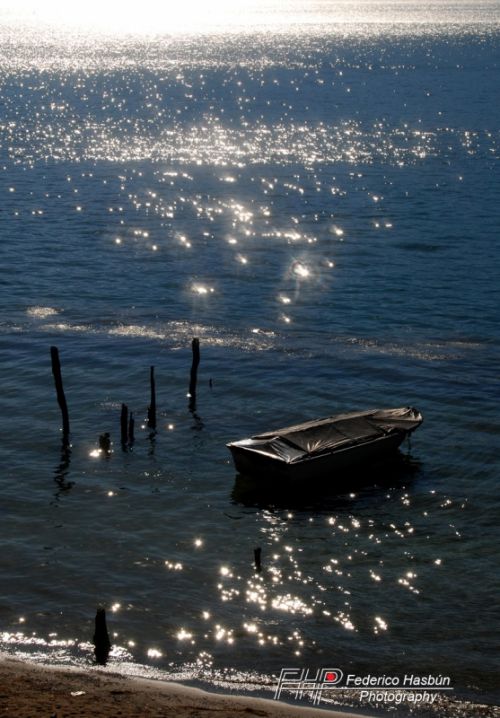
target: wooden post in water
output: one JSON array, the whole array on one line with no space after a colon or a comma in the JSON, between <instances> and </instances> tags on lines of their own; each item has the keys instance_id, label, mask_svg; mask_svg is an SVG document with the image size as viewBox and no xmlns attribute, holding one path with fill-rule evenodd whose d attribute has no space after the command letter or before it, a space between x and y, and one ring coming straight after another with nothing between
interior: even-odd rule
<instances>
[{"instance_id":1,"label":"wooden post in water","mask_svg":"<svg viewBox=\"0 0 500 718\"><path fill-rule=\"evenodd\" d=\"M111 453L111 441L109 432L105 432L99 436L99 448L102 453L108 458Z\"/></svg>"},{"instance_id":2,"label":"wooden post in water","mask_svg":"<svg viewBox=\"0 0 500 718\"><path fill-rule=\"evenodd\" d=\"M150 369L150 381L151 397L150 404L148 408L148 428L155 430L157 425L156 418L156 393L155 384L154 365Z\"/></svg>"},{"instance_id":3,"label":"wooden post in water","mask_svg":"<svg viewBox=\"0 0 500 718\"><path fill-rule=\"evenodd\" d=\"M190 373L189 396L190 397L189 406L190 411L195 411L196 407L197 372L200 361L200 343L198 338L193 338L192 343L192 364Z\"/></svg>"},{"instance_id":4,"label":"wooden post in water","mask_svg":"<svg viewBox=\"0 0 500 718\"><path fill-rule=\"evenodd\" d=\"M68 444L70 431L69 416L66 399L63 386L60 362L58 348L52 345L50 348L51 355L52 371L55 383L57 398L62 413L63 435L63 442Z\"/></svg>"},{"instance_id":5,"label":"wooden post in water","mask_svg":"<svg viewBox=\"0 0 500 718\"><path fill-rule=\"evenodd\" d=\"M262 569L261 562L261 558L262 548L258 547L254 549L254 557L255 567L256 571L260 573Z\"/></svg>"},{"instance_id":6,"label":"wooden post in water","mask_svg":"<svg viewBox=\"0 0 500 718\"><path fill-rule=\"evenodd\" d=\"M121 408L120 426L121 428L121 440L122 448L126 449L128 442L128 406L122 403Z\"/></svg>"},{"instance_id":7,"label":"wooden post in water","mask_svg":"<svg viewBox=\"0 0 500 718\"><path fill-rule=\"evenodd\" d=\"M96 613L95 622L95 632L93 638L95 659L97 663L101 665L106 665L111 648L111 644L107 628L105 610L104 608L98 608Z\"/></svg>"}]
</instances>

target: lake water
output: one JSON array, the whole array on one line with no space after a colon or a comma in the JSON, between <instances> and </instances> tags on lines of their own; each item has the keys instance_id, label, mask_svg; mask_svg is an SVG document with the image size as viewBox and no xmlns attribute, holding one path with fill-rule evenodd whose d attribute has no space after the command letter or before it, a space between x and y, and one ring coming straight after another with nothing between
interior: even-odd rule
<instances>
[{"instance_id":1,"label":"lake water","mask_svg":"<svg viewBox=\"0 0 500 718\"><path fill-rule=\"evenodd\" d=\"M276 8L207 32L141 34L105 33L30 24L4 12L0 33L0 200L2 429L0 648L49 663L93 664L93 620L97 604L106 606L112 640L111 669L203 683L220 689L271 691L280 668L335 666L350 673L449 675L455 690L417 715L493 715L500 696L498 655L499 435L499 61L499 3L457 3L453 5L390 3L296 5L286 17ZM404 470L365 475L366 486L336 495L334 484L298 494L257 489L237 479L225 443L262 430L354 408L416 405L426 419L414 437ZM49 346L59 346L71 421L71 452L61 451L60 419L50 368ZM196 415L187 410L191 338L200 337L201 355ZM136 439L132 452L120 448L119 418L122 401L136 414ZM155 437L145 428L151 364L156 368L159 421ZM99 434L110 431L114 450L108 459L96 455ZM347 690L337 694L342 705L375 709ZM253 549L262 546L263 572L254 573Z\"/></svg>"}]
</instances>

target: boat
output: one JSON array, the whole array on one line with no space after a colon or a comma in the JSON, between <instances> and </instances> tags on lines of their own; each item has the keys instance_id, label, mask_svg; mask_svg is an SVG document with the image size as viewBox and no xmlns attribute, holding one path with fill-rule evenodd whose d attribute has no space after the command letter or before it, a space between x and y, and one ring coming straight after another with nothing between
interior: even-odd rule
<instances>
[{"instance_id":1,"label":"boat","mask_svg":"<svg viewBox=\"0 0 500 718\"><path fill-rule=\"evenodd\" d=\"M393 454L403 442L424 421L421 413L413 407L374 409L340 414L258 434L246 439L232 442L227 445L232 455L236 469L240 474L265 478L270 475L293 480L309 480L344 472L363 463L378 462Z\"/></svg>"}]
</instances>

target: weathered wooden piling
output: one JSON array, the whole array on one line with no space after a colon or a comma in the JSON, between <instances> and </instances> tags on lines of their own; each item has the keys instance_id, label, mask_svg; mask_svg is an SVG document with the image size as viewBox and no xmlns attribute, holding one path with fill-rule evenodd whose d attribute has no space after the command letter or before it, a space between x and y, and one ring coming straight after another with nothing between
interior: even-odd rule
<instances>
[{"instance_id":1,"label":"weathered wooden piling","mask_svg":"<svg viewBox=\"0 0 500 718\"><path fill-rule=\"evenodd\" d=\"M150 385L151 395L150 404L148 408L148 428L152 429L153 431L156 430L157 423L156 418L156 393L155 382L154 365L150 369Z\"/></svg>"},{"instance_id":2,"label":"weathered wooden piling","mask_svg":"<svg viewBox=\"0 0 500 718\"><path fill-rule=\"evenodd\" d=\"M60 407L62 416L63 441L66 443L69 442L70 425L69 420L69 416L66 399L63 387L61 368L58 349L57 347L51 345L50 349L51 355L52 371L54 378L58 403Z\"/></svg>"},{"instance_id":3,"label":"weathered wooden piling","mask_svg":"<svg viewBox=\"0 0 500 718\"><path fill-rule=\"evenodd\" d=\"M255 568L257 572L261 572L262 568L261 561L262 548L258 547L254 549L254 558Z\"/></svg>"},{"instance_id":4,"label":"weathered wooden piling","mask_svg":"<svg viewBox=\"0 0 500 718\"><path fill-rule=\"evenodd\" d=\"M128 442L129 446L132 446L135 440L135 432L134 434L135 421L133 412L130 412L129 420L128 425Z\"/></svg>"},{"instance_id":5,"label":"weathered wooden piling","mask_svg":"<svg viewBox=\"0 0 500 718\"><path fill-rule=\"evenodd\" d=\"M101 607L97 609L95 620L95 630L93 638L94 652L97 664L106 665L111 648L111 644L106 623L105 609Z\"/></svg>"},{"instance_id":6,"label":"weathered wooden piling","mask_svg":"<svg viewBox=\"0 0 500 718\"><path fill-rule=\"evenodd\" d=\"M111 441L109 432L105 432L99 436L99 449L104 455L109 456L111 452Z\"/></svg>"},{"instance_id":7,"label":"weathered wooden piling","mask_svg":"<svg viewBox=\"0 0 500 718\"><path fill-rule=\"evenodd\" d=\"M200 343L198 338L193 338L192 343L192 362L190 374L189 395L190 399L189 404L190 411L195 411L196 407L197 374L200 361Z\"/></svg>"},{"instance_id":8,"label":"weathered wooden piling","mask_svg":"<svg viewBox=\"0 0 500 718\"><path fill-rule=\"evenodd\" d=\"M129 414L127 405L122 403L121 408L120 424L121 432L121 440L122 448L126 448L128 441L128 418Z\"/></svg>"}]
</instances>

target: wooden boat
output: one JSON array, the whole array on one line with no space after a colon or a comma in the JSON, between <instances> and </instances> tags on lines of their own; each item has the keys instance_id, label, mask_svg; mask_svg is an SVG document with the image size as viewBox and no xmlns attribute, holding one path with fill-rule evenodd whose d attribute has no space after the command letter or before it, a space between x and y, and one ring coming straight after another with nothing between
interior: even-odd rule
<instances>
[{"instance_id":1,"label":"wooden boat","mask_svg":"<svg viewBox=\"0 0 500 718\"><path fill-rule=\"evenodd\" d=\"M423 418L419 411L411 406L401 408L377 409L341 414L263 433L227 445L231 452L237 471L245 475L266 477L271 475L294 480L313 479L347 471L352 467L369 462L378 462L393 453L401 444L422 422Z\"/></svg>"}]
</instances>

